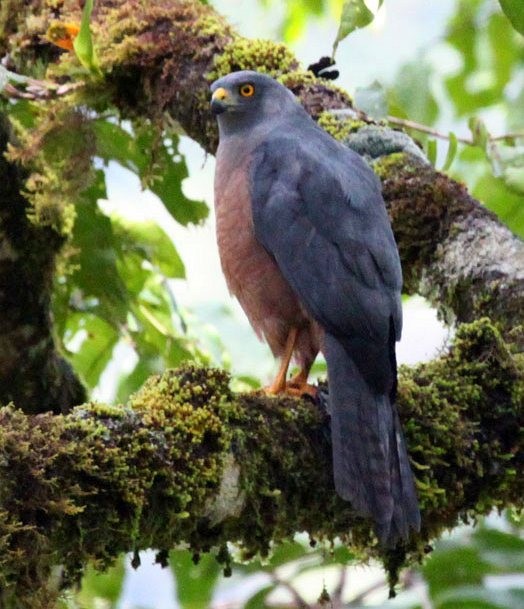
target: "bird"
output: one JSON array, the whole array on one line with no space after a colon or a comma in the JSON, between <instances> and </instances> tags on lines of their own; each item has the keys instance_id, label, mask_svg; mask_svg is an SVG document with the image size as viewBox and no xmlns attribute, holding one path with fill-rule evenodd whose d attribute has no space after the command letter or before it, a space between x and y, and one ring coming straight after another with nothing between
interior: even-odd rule
<instances>
[{"instance_id":1,"label":"bird","mask_svg":"<svg viewBox=\"0 0 524 609\"><path fill-rule=\"evenodd\" d=\"M219 135L214 182L217 239L221 266L230 292L238 300L256 334L267 343L281 363L275 379L266 389L269 394L289 393L299 395L313 391L307 380L312 365L319 351L325 355L328 376L334 487L339 496L350 503L355 512L372 520L379 543L388 548L407 543L413 531L420 531L420 514L412 470L395 402L397 386L396 342L400 339L402 323L401 295L402 273L398 252L377 176L362 157L342 144L317 125L290 90L267 74L244 69L222 77L211 83L211 111L217 118ZM290 380L286 379L292 358L298 366L298 373Z\"/></svg>"}]
</instances>

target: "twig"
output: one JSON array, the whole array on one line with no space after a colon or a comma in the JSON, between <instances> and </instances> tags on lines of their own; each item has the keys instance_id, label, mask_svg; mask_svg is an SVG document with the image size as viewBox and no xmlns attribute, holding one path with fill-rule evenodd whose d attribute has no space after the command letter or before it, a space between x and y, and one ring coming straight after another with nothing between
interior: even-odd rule
<instances>
[{"instance_id":1,"label":"twig","mask_svg":"<svg viewBox=\"0 0 524 609\"><path fill-rule=\"evenodd\" d=\"M347 580L347 566L342 566L340 570L339 578L338 582L331 595L334 607L338 607L341 606L341 602Z\"/></svg>"},{"instance_id":2,"label":"twig","mask_svg":"<svg viewBox=\"0 0 524 609\"><path fill-rule=\"evenodd\" d=\"M275 573L271 573L271 578L274 584L282 587L288 591L291 595L296 606L300 609L312 609L311 605L309 605L292 584L286 581L279 578Z\"/></svg>"},{"instance_id":3,"label":"twig","mask_svg":"<svg viewBox=\"0 0 524 609\"><path fill-rule=\"evenodd\" d=\"M450 136L437 130L417 122L392 116L387 116L386 120L391 123L402 127L411 129L428 134L440 139L449 140ZM491 141L499 141L509 139L524 138L524 131L519 131L495 136L490 136L487 138ZM467 145L476 145L476 143L470 138L456 136L457 141Z\"/></svg>"},{"instance_id":4,"label":"twig","mask_svg":"<svg viewBox=\"0 0 524 609\"><path fill-rule=\"evenodd\" d=\"M371 585L356 596L348 603L344 607L359 607L364 602L368 595L386 586L386 583L384 579L380 579L380 580Z\"/></svg>"}]
</instances>

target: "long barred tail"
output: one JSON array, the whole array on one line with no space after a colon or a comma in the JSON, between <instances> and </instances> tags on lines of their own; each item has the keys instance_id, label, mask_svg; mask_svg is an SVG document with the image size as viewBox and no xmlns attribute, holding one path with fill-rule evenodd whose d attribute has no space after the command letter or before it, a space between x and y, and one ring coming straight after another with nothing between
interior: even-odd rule
<instances>
[{"instance_id":1,"label":"long barred tail","mask_svg":"<svg viewBox=\"0 0 524 609\"><path fill-rule=\"evenodd\" d=\"M328 367L333 453L334 480L337 493L344 499L350 502L356 511L373 519L378 538L384 546L393 547L401 539L407 539L410 529L420 530L420 515L412 473L396 407L387 393L377 394L371 390L361 371L362 366L357 366L345 347L336 337L326 334L325 341L325 353Z\"/></svg>"}]
</instances>

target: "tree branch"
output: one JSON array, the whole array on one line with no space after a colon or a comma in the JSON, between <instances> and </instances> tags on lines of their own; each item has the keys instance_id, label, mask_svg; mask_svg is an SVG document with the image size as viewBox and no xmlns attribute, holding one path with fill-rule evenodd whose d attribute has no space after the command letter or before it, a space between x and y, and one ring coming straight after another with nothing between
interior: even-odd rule
<instances>
[{"instance_id":1,"label":"tree branch","mask_svg":"<svg viewBox=\"0 0 524 609\"><path fill-rule=\"evenodd\" d=\"M82 402L86 396L85 391L73 372L69 364L57 351L52 331L50 305L56 256L65 240L49 227L36 225L27 217L31 206L21 193L27 174L4 157L9 137L9 128L4 117L0 115L0 214L0 327L0 403L15 402L31 413L51 410L57 412L68 410L72 405Z\"/></svg>"},{"instance_id":2,"label":"tree branch","mask_svg":"<svg viewBox=\"0 0 524 609\"><path fill-rule=\"evenodd\" d=\"M337 536L359 553L382 556L369 522L359 517L334 492L331 471L331 453L327 414L309 401L231 393L223 372L188 366L150 379L125 407L85 404L65 416L39 415L30 417L8 407L0 411L0 464L2 480L0 499L0 588L5 606L38 608L38 594L44 594L52 565L63 564L66 585L76 581L88 559L107 566L120 552L156 547L161 553L183 542L196 554L216 548L221 561L228 565L227 541L237 543L245 557L268 553L270 544L291 537L295 531L307 531L315 540L332 540ZM524 488L522 443L524 376L498 333L487 320L461 326L450 352L431 363L400 371L399 407L416 476L423 517L422 531L404 549L381 557L392 571L404 560L419 560L427 550L427 542L443 529L506 505L523 506Z\"/></svg>"}]
</instances>

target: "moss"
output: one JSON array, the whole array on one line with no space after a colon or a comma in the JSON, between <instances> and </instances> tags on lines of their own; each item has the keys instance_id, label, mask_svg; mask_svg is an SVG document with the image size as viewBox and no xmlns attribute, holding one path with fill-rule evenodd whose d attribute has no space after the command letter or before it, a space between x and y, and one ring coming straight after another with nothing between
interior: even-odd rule
<instances>
[{"instance_id":1,"label":"moss","mask_svg":"<svg viewBox=\"0 0 524 609\"><path fill-rule=\"evenodd\" d=\"M359 557L381 557L394 582L401 566L422 560L428 550L428 543L445 529L501 506L523 507L524 485L515 473L524 467L522 446L524 370L489 319L459 327L451 352L434 361L411 369L401 368L398 404L414 468L423 516L423 529L405 546L384 554L378 546L369 521L358 516L333 490L328 416L315 403L288 398L269 398L256 394L231 394L225 373L190 365L152 377L124 408L90 403L75 409L69 416L42 415L32 418L10 408L0 409L0 550L0 586L5 598L17 596L18 607L35 607L35 590L45 591L51 567L56 561L64 565L65 585L77 581L88 559L103 569L122 551L135 552L151 547L159 550L159 560L164 563L169 549L184 542L195 556L213 550L228 572L233 560L226 547L230 541L239 546L242 559L269 555L272 545L292 537L296 531L307 531L313 539L327 543L339 536ZM231 467L231 454L240 468L241 511L220 521L210 520L210 507L218 493L225 467Z\"/></svg>"},{"instance_id":2,"label":"moss","mask_svg":"<svg viewBox=\"0 0 524 609\"><path fill-rule=\"evenodd\" d=\"M468 194L464 186L450 180L444 175L435 171L433 167L422 163L412 156L402 153L395 153L378 158L373 164L373 168L382 181L383 193L393 226L404 272L404 288L407 293L416 293L419 288L422 272L434 259L437 249L450 233L457 221L466 216L472 220L479 215L491 214L479 206Z\"/></svg>"},{"instance_id":3,"label":"moss","mask_svg":"<svg viewBox=\"0 0 524 609\"><path fill-rule=\"evenodd\" d=\"M486 318L460 326L449 355L413 369L400 368L399 398L410 448L410 453L415 465L420 503L425 513L423 534L428 539L438 534L443 527L453 525L459 512L462 518L486 513L494 508L521 502L524 491L524 485L515 481L515 471L522 467L523 458L519 448L521 428L524 423L523 402L519 399L523 389L524 376L501 337L499 330Z\"/></svg>"},{"instance_id":4,"label":"moss","mask_svg":"<svg viewBox=\"0 0 524 609\"><path fill-rule=\"evenodd\" d=\"M406 171L410 173L416 173L418 165L409 164L409 157L406 153L398 152L380 157L373 162L373 168L376 174L383 180L390 178L394 178L400 170Z\"/></svg>"},{"instance_id":5,"label":"moss","mask_svg":"<svg viewBox=\"0 0 524 609\"><path fill-rule=\"evenodd\" d=\"M83 112L72 107L68 99L62 98L53 102L47 101L44 107L34 102L30 109L32 116L30 124L25 124L13 117L12 122L16 138L16 145L10 145L7 159L22 164L29 172L25 185L24 194L31 205L27 212L30 219L37 225L52 227L60 236L67 236L71 233L75 217L75 204L78 194L89 186L93 177L92 158L94 151L94 136Z\"/></svg>"},{"instance_id":6,"label":"moss","mask_svg":"<svg viewBox=\"0 0 524 609\"><path fill-rule=\"evenodd\" d=\"M367 125L366 121L355 119L340 118L329 112L322 112L318 118L318 124L337 140L341 141L345 141L351 133L353 133L358 130Z\"/></svg>"},{"instance_id":7,"label":"moss","mask_svg":"<svg viewBox=\"0 0 524 609\"><path fill-rule=\"evenodd\" d=\"M207 80L211 82L220 77L239 70L256 70L276 77L298 67L298 63L293 54L284 44L266 40L258 39L252 40L239 37L235 37L230 43L226 45L221 54L216 56L213 64L213 68L206 76Z\"/></svg>"}]
</instances>

